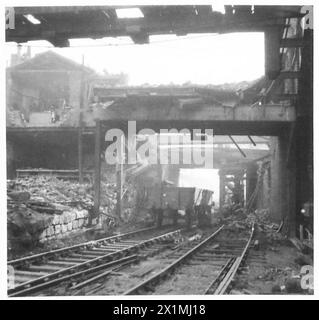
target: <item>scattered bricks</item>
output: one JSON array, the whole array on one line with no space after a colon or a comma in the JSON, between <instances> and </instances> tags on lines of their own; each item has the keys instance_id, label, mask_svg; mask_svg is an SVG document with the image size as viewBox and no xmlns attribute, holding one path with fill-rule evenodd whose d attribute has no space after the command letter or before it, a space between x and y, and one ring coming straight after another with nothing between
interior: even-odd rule
<instances>
[{"instance_id":1,"label":"scattered bricks","mask_svg":"<svg viewBox=\"0 0 319 320\"><path fill-rule=\"evenodd\" d=\"M61 228L62 233L64 233L68 231L68 229L67 224L63 224Z\"/></svg>"},{"instance_id":2,"label":"scattered bricks","mask_svg":"<svg viewBox=\"0 0 319 320\"><path fill-rule=\"evenodd\" d=\"M68 212L68 217L67 221L68 223L72 222L73 219L71 218L73 217L72 212Z\"/></svg>"},{"instance_id":3,"label":"scattered bricks","mask_svg":"<svg viewBox=\"0 0 319 320\"><path fill-rule=\"evenodd\" d=\"M53 226L52 225L48 227L47 230L47 236L49 237L55 234L55 230Z\"/></svg>"},{"instance_id":4,"label":"scattered bricks","mask_svg":"<svg viewBox=\"0 0 319 320\"><path fill-rule=\"evenodd\" d=\"M43 233L44 237L47 237L48 235L48 228L45 228L39 236L39 239Z\"/></svg>"},{"instance_id":5,"label":"scattered bricks","mask_svg":"<svg viewBox=\"0 0 319 320\"><path fill-rule=\"evenodd\" d=\"M63 215L63 224L67 224L68 222L68 212L65 212Z\"/></svg>"},{"instance_id":6,"label":"scattered bricks","mask_svg":"<svg viewBox=\"0 0 319 320\"><path fill-rule=\"evenodd\" d=\"M76 217L76 212L72 211L71 216L71 221L75 220L77 216Z\"/></svg>"},{"instance_id":7,"label":"scattered bricks","mask_svg":"<svg viewBox=\"0 0 319 320\"><path fill-rule=\"evenodd\" d=\"M58 215L54 215L52 222L53 226L54 225L60 224L60 216Z\"/></svg>"},{"instance_id":8,"label":"scattered bricks","mask_svg":"<svg viewBox=\"0 0 319 320\"><path fill-rule=\"evenodd\" d=\"M59 234L61 231L61 225L56 225L55 228L55 234Z\"/></svg>"},{"instance_id":9,"label":"scattered bricks","mask_svg":"<svg viewBox=\"0 0 319 320\"><path fill-rule=\"evenodd\" d=\"M77 214L77 219L82 219L84 217L82 211L78 211Z\"/></svg>"},{"instance_id":10,"label":"scattered bricks","mask_svg":"<svg viewBox=\"0 0 319 320\"><path fill-rule=\"evenodd\" d=\"M44 231L40 233L39 238L40 241L44 239L45 237L46 239L47 234L47 230L45 229Z\"/></svg>"},{"instance_id":11,"label":"scattered bricks","mask_svg":"<svg viewBox=\"0 0 319 320\"><path fill-rule=\"evenodd\" d=\"M72 229L72 221L68 223L67 226L68 231L71 231Z\"/></svg>"},{"instance_id":12,"label":"scattered bricks","mask_svg":"<svg viewBox=\"0 0 319 320\"><path fill-rule=\"evenodd\" d=\"M88 211L89 210L84 210L82 211L83 213L83 218L87 218L89 214Z\"/></svg>"},{"instance_id":13,"label":"scattered bricks","mask_svg":"<svg viewBox=\"0 0 319 320\"><path fill-rule=\"evenodd\" d=\"M72 227L73 229L77 229L78 227L78 220L74 220L72 223Z\"/></svg>"},{"instance_id":14,"label":"scattered bricks","mask_svg":"<svg viewBox=\"0 0 319 320\"><path fill-rule=\"evenodd\" d=\"M84 223L84 219L80 219L79 218L78 223L79 228L81 228L82 227Z\"/></svg>"}]
</instances>

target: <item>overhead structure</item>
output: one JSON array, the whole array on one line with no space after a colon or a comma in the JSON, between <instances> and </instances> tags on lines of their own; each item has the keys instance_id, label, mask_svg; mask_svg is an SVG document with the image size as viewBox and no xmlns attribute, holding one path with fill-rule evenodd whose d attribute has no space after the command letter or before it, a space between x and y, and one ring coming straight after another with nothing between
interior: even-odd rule
<instances>
[{"instance_id":1,"label":"overhead structure","mask_svg":"<svg viewBox=\"0 0 319 320\"><path fill-rule=\"evenodd\" d=\"M185 35L191 33L214 33L267 31L268 29L279 30L284 27L286 18L297 17L301 16L300 6L226 6L218 11L214 11L214 6L202 5L197 6L191 5L183 6L139 6L135 8L130 7L102 6L20 7L14 7L15 20L14 28L8 27L6 31L6 41L25 42L33 40L47 40L55 46L62 47L69 45L69 39L82 38L90 38L94 39L107 37L130 36L135 43L148 43L150 35L167 34ZM119 14L120 10L125 10L134 14Z\"/></svg>"}]
</instances>

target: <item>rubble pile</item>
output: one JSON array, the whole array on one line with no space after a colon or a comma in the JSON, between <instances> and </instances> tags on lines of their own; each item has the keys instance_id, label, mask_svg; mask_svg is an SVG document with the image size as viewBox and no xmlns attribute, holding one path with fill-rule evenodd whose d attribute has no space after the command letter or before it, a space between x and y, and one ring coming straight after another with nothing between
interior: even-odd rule
<instances>
[{"instance_id":1,"label":"rubble pile","mask_svg":"<svg viewBox=\"0 0 319 320\"><path fill-rule=\"evenodd\" d=\"M28 192L30 195L30 199L34 205L36 204L43 205L44 203L48 204L56 205L60 204L73 206L78 205L85 207L89 207L93 205L92 185L86 184L81 184L74 182L60 180L54 177L46 176L29 176L10 181L7 184L8 195L10 199L12 192ZM58 211L59 206L56 206Z\"/></svg>"},{"instance_id":2,"label":"rubble pile","mask_svg":"<svg viewBox=\"0 0 319 320\"><path fill-rule=\"evenodd\" d=\"M242 277L237 279L236 287L230 294L252 294L244 290L250 282L256 282L256 288L260 288L261 282L264 283L263 290L269 290L275 294L313 294L313 254L308 242L302 241L296 238L290 238L286 235L285 228L285 220L279 224L271 221L270 214L268 209L257 209L251 212L237 205L221 212L220 220L224 224L232 231L236 230L237 236L245 234L254 222L255 231L252 248L257 252L264 254L268 257L268 263L264 266L257 264L253 264L247 267L252 269L248 272L251 276L248 281L248 275L246 278L242 272ZM296 248L299 252L296 256Z\"/></svg>"},{"instance_id":3,"label":"rubble pile","mask_svg":"<svg viewBox=\"0 0 319 320\"><path fill-rule=\"evenodd\" d=\"M234 226L240 229L246 229L250 228L253 223L255 224L255 228L262 232L268 233L269 235L275 233L279 234L280 229L281 225L270 221L269 214L269 209L257 209L253 212L248 213L244 208L232 208L232 210L229 210L229 214L221 218L222 222L227 224L230 227Z\"/></svg>"},{"instance_id":4,"label":"rubble pile","mask_svg":"<svg viewBox=\"0 0 319 320\"><path fill-rule=\"evenodd\" d=\"M7 206L8 234L11 241L19 241L31 245L38 241L43 242L49 240L62 238L67 233L78 230L89 225L89 214L93 208L93 191L92 184L81 184L72 181L60 180L54 177L44 176L28 176L7 182L7 193L8 197ZM114 216L116 201L115 185L102 182L101 192L101 218L92 220L92 225L95 225L100 219L101 225L109 227L114 225Z\"/></svg>"},{"instance_id":5,"label":"rubble pile","mask_svg":"<svg viewBox=\"0 0 319 320\"><path fill-rule=\"evenodd\" d=\"M124 184L122 216L119 220L116 214L117 193L113 175L106 171L102 173L100 213L99 216L89 221L90 214L93 213L94 201L94 191L92 183L85 183L81 184L75 181L66 180L62 180L52 176L37 175L33 176L20 177L14 180L7 180L7 194L8 228L9 238L13 241L24 241L25 244L34 244L39 241L42 242L49 240L62 238L71 231L75 231L90 225L94 226L104 232L110 232L116 225L134 222L135 216L135 204L136 190L128 183Z\"/></svg>"},{"instance_id":6,"label":"rubble pile","mask_svg":"<svg viewBox=\"0 0 319 320\"><path fill-rule=\"evenodd\" d=\"M66 206L71 207L75 207L89 210L92 209L94 202L94 191L91 183L86 183L82 184L73 181L61 180L53 176L28 176L7 182L8 198L13 201L19 200L16 195L20 196L24 192L29 193L30 197L28 201L28 206L33 208L35 211L52 213L54 212L48 208L54 209L58 214L59 210L62 213ZM102 182L101 185L101 204L103 207L107 207L107 211L111 213L115 210L116 200L116 195L115 184Z\"/></svg>"},{"instance_id":7,"label":"rubble pile","mask_svg":"<svg viewBox=\"0 0 319 320\"><path fill-rule=\"evenodd\" d=\"M246 219L244 220L248 223L253 223L253 221L260 231L262 231L272 233L278 233L280 230L281 225L270 221L269 213L269 209L258 209L253 212L248 214Z\"/></svg>"}]
</instances>

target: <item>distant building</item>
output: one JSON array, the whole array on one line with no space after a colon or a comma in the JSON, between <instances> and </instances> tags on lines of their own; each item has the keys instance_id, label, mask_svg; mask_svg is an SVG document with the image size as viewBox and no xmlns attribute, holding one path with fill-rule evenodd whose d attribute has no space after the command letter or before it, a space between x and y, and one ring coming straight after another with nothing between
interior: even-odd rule
<instances>
[{"instance_id":1,"label":"distant building","mask_svg":"<svg viewBox=\"0 0 319 320\"><path fill-rule=\"evenodd\" d=\"M46 126L75 125L78 121L76 115L79 109L81 96L81 80L95 75L94 70L79 64L69 59L59 55L51 51L47 51L14 66L7 68L6 78L7 86L7 126L20 126L31 127Z\"/></svg>"},{"instance_id":2,"label":"distant building","mask_svg":"<svg viewBox=\"0 0 319 320\"><path fill-rule=\"evenodd\" d=\"M22 45L18 45L17 48L17 52L13 54L11 54L10 65L10 67L12 67L24 62L27 60L31 59L31 46L27 47L27 51L24 53L22 53L21 46Z\"/></svg>"}]
</instances>

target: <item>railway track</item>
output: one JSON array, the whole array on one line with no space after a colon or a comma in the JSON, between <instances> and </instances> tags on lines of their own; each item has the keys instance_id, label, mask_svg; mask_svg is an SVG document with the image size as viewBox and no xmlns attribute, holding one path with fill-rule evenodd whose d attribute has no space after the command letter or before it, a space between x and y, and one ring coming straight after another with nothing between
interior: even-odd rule
<instances>
[{"instance_id":1,"label":"railway track","mask_svg":"<svg viewBox=\"0 0 319 320\"><path fill-rule=\"evenodd\" d=\"M190 248L186 246L175 252L170 255L171 261L163 268L151 276L136 285L125 292L124 295L155 294L225 294L229 292L230 286L236 275L244 263L252 243L254 232L254 226L253 224L247 238L240 239L236 238L228 238L226 231L222 226L203 240L198 240L194 247L194 243Z\"/></svg>"},{"instance_id":2,"label":"railway track","mask_svg":"<svg viewBox=\"0 0 319 320\"><path fill-rule=\"evenodd\" d=\"M139 259L138 252L147 248L179 236L181 231L180 229L167 232L161 231L159 235L154 236L156 228L148 228L84 243L47 252L8 261L8 272L13 274L14 285L8 288L8 294L10 297L21 296L26 296L40 291L56 285L64 281L69 281L78 277L82 278L108 268L115 267L120 267L133 262Z\"/></svg>"}]
</instances>

